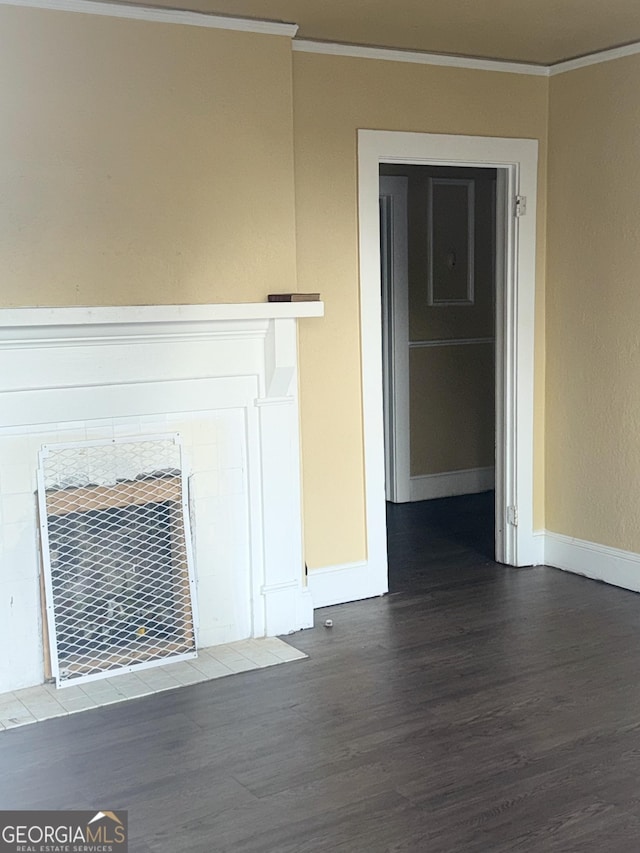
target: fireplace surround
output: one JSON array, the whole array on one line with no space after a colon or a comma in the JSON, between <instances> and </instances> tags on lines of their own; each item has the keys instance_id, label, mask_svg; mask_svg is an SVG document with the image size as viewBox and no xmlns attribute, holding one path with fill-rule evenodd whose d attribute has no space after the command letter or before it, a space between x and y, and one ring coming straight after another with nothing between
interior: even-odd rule
<instances>
[{"instance_id":1,"label":"fireplace surround","mask_svg":"<svg viewBox=\"0 0 640 853\"><path fill-rule=\"evenodd\" d=\"M301 518L297 365L297 321L323 315L323 304L319 303L8 309L0 310L0 693L40 683L45 678L36 482L38 455L42 445L180 434L189 467L189 494L198 607L198 645L207 646L248 638L282 634L313 625L313 604L305 583Z\"/></svg>"}]
</instances>

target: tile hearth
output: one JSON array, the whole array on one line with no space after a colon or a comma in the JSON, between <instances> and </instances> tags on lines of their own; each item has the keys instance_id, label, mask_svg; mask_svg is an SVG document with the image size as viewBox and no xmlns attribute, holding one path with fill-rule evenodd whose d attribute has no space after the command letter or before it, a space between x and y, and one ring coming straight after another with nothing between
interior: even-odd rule
<instances>
[{"instance_id":1,"label":"tile hearth","mask_svg":"<svg viewBox=\"0 0 640 853\"><path fill-rule=\"evenodd\" d=\"M234 674L307 658L306 654L276 638L251 639L200 649L196 659L151 668L59 689L51 684L45 684L0 695L0 731L56 717L74 713Z\"/></svg>"}]
</instances>

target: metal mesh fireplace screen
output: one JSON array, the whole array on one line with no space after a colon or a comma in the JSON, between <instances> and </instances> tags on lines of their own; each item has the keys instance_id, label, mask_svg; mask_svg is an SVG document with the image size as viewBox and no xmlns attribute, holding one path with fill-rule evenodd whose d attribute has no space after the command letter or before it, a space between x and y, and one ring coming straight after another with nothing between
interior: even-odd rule
<instances>
[{"instance_id":1,"label":"metal mesh fireplace screen","mask_svg":"<svg viewBox=\"0 0 640 853\"><path fill-rule=\"evenodd\" d=\"M51 675L59 686L195 656L194 585L181 447L178 436L43 446L40 454L39 499Z\"/></svg>"}]
</instances>

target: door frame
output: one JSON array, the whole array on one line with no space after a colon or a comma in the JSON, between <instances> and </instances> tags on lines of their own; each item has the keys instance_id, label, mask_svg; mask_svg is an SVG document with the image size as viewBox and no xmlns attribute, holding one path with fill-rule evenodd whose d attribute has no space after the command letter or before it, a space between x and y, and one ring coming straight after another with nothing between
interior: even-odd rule
<instances>
[{"instance_id":1,"label":"door frame","mask_svg":"<svg viewBox=\"0 0 640 853\"><path fill-rule=\"evenodd\" d=\"M514 566L532 565L536 556L533 528L533 447L536 219L538 140L446 135L390 131L358 130L358 172L361 329L365 483L369 580L381 591L388 589L386 529L381 290L380 259L379 163L498 168L497 205L497 227L505 236L504 252L497 251L497 276L502 275L505 283L502 305L497 305L496 340L496 374L503 380L497 408L501 413L500 423L496 422L496 503L499 499L503 516L496 520L496 531L502 530L496 560ZM527 215L516 216L515 196L526 196Z\"/></svg>"},{"instance_id":2,"label":"door frame","mask_svg":"<svg viewBox=\"0 0 640 853\"><path fill-rule=\"evenodd\" d=\"M384 431L385 451L385 500L400 503L410 501L410 404L409 381L409 313L408 290L408 177L384 175L379 178L382 326Z\"/></svg>"}]
</instances>

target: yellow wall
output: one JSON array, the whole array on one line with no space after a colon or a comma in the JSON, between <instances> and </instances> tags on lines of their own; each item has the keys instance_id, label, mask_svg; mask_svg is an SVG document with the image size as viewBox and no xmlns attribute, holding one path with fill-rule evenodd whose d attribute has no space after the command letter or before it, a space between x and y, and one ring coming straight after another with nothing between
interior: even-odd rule
<instances>
[{"instance_id":1,"label":"yellow wall","mask_svg":"<svg viewBox=\"0 0 640 853\"><path fill-rule=\"evenodd\" d=\"M548 80L538 77L302 53L294 53L294 110L298 284L301 291L320 291L327 304L324 322L306 324L301 331L301 389L307 558L310 568L360 560L365 557L364 488L360 370L357 232L357 128L531 138L540 139L539 167L538 262L535 448L535 525L544 524L543 412L545 216L547 105Z\"/></svg>"},{"instance_id":2,"label":"yellow wall","mask_svg":"<svg viewBox=\"0 0 640 853\"><path fill-rule=\"evenodd\" d=\"M3 305L75 305L262 301L268 292L295 288L295 266L291 92L291 50L289 38L100 17L91 15L0 6L0 256L2 260Z\"/></svg>"},{"instance_id":3,"label":"yellow wall","mask_svg":"<svg viewBox=\"0 0 640 853\"><path fill-rule=\"evenodd\" d=\"M552 77L550 91L549 216L548 220L546 428L547 472L546 527L552 531L636 552L640 551L638 487L640 480L640 289L639 285L640 251L640 57L634 56Z\"/></svg>"},{"instance_id":4,"label":"yellow wall","mask_svg":"<svg viewBox=\"0 0 640 853\"><path fill-rule=\"evenodd\" d=\"M289 38L107 18L62 12L0 6L0 249L3 305L73 305L261 301L270 290L320 290L326 301L326 320L301 323L301 384L306 556L310 568L362 560L366 555L360 367L357 231L356 130L362 128L540 138L539 223L545 218L547 80L535 77L291 52ZM543 491L542 382L535 387L539 414L536 429L536 520L541 524ZM544 228L538 230L539 269L537 377L542 378Z\"/></svg>"}]
</instances>

